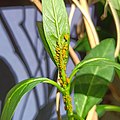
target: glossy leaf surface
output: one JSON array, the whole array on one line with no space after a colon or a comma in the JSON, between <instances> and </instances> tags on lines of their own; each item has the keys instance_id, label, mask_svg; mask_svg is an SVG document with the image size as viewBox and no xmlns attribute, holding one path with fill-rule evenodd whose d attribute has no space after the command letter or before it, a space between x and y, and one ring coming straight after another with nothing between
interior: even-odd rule
<instances>
[{"instance_id":1,"label":"glossy leaf surface","mask_svg":"<svg viewBox=\"0 0 120 120\"><path fill-rule=\"evenodd\" d=\"M63 89L55 82L47 78L30 78L32 79L25 80L19 83L11 89L7 95L5 102L5 103L2 113L1 118L0 120L11 120L12 117L16 108L16 107L20 101L20 100L23 96L24 95L35 87L37 84L42 83L47 83L51 84L55 86L62 92L61 90Z\"/></svg>"},{"instance_id":2,"label":"glossy leaf surface","mask_svg":"<svg viewBox=\"0 0 120 120\"><path fill-rule=\"evenodd\" d=\"M64 46L67 46L65 50L67 50L64 53L66 56L64 60L65 63L67 63L68 54L68 50L70 39L70 32L68 20L68 17L64 3L64 1L62 0L42 0L43 17L43 26L45 34L47 44L48 44L50 51L54 59L54 61L59 62L56 60L56 56L58 56L58 52L61 53L59 50L62 50Z\"/></svg>"},{"instance_id":3,"label":"glossy leaf surface","mask_svg":"<svg viewBox=\"0 0 120 120\"><path fill-rule=\"evenodd\" d=\"M55 63L53 56L52 52L51 54L50 46L48 44L44 33L43 24L42 22L37 22L38 31L42 41L46 50L49 54L54 63Z\"/></svg>"},{"instance_id":4,"label":"glossy leaf surface","mask_svg":"<svg viewBox=\"0 0 120 120\"><path fill-rule=\"evenodd\" d=\"M74 96L76 109L77 113L84 118L86 118L85 117L90 109L91 109L93 105L98 104L100 101L101 103L102 98L104 95L107 89L108 84L112 81L113 76L114 72L114 68L110 66L106 65L106 63L102 62L98 64L102 64L99 66L94 65L94 61L91 65L84 66L84 67L80 69L75 78L75 86L74 90L75 94ZM106 58L110 60L114 61L114 43L112 39L109 39L102 41L100 45L99 45L95 48L91 50L89 54L85 57L85 60L89 60L89 59L101 57L102 58Z\"/></svg>"}]
</instances>

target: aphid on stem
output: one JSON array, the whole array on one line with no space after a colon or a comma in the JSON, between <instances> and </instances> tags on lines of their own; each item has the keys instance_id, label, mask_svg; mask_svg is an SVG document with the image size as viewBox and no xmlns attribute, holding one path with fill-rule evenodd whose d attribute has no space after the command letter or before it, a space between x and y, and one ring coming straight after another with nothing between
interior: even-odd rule
<instances>
[{"instance_id":1,"label":"aphid on stem","mask_svg":"<svg viewBox=\"0 0 120 120\"><path fill-rule=\"evenodd\" d=\"M64 38L67 42L69 40L69 36L70 35L66 34L65 33Z\"/></svg>"},{"instance_id":2,"label":"aphid on stem","mask_svg":"<svg viewBox=\"0 0 120 120\"><path fill-rule=\"evenodd\" d=\"M69 85L70 81L70 80L67 76L66 81Z\"/></svg>"}]
</instances>

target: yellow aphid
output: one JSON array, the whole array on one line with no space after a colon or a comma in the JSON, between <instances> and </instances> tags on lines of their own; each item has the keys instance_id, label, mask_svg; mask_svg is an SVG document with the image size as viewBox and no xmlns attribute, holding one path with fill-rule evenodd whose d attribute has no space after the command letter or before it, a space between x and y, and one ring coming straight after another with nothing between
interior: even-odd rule
<instances>
[{"instance_id":1,"label":"yellow aphid","mask_svg":"<svg viewBox=\"0 0 120 120\"><path fill-rule=\"evenodd\" d=\"M69 36L70 35L66 34L65 33L64 38L66 41L69 40Z\"/></svg>"},{"instance_id":2,"label":"yellow aphid","mask_svg":"<svg viewBox=\"0 0 120 120\"><path fill-rule=\"evenodd\" d=\"M60 49L59 47L56 47L56 50L57 52L61 50Z\"/></svg>"},{"instance_id":3,"label":"yellow aphid","mask_svg":"<svg viewBox=\"0 0 120 120\"><path fill-rule=\"evenodd\" d=\"M66 81L69 85L70 81L70 80L67 76Z\"/></svg>"},{"instance_id":4,"label":"yellow aphid","mask_svg":"<svg viewBox=\"0 0 120 120\"><path fill-rule=\"evenodd\" d=\"M62 50L62 55L64 59L66 56L66 51L64 50Z\"/></svg>"},{"instance_id":5,"label":"yellow aphid","mask_svg":"<svg viewBox=\"0 0 120 120\"><path fill-rule=\"evenodd\" d=\"M64 50L68 50L68 44L65 44L63 47Z\"/></svg>"},{"instance_id":6,"label":"yellow aphid","mask_svg":"<svg viewBox=\"0 0 120 120\"><path fill-rule=\"evenodd\" d=\"M64 69L66 72L66 65L64 65Z\"/></svg>"},{"instance_id":7,"label":"yellow aphid","mask_svg":"<svg viewBox=\"0 0 120 120\"><path fill-rule=\"evenodd\" d=\"M64 84L63 83L61 79L59 79L59 80L60 85Z\"/></svg>"}]
</instances>

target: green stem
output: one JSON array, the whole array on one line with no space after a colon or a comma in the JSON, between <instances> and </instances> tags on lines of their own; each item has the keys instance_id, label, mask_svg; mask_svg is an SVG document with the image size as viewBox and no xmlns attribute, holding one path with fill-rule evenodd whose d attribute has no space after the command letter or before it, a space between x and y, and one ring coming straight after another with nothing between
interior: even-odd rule
<instances>
[{"instance_id":1,"label":"green stem","mask_svg":"<svg viewBox=\"0 0 120 120\"><path fill-rule=\"evenodd\" d=\"M110 60L106 58L94 58L90 59L82 61L78 64L76 66L73 70L69 77L70 79L71 82L72 80L72 79L81 67L83 67L83 66L93 62L99 61L103 61L110 62ZM113 62L112 60L111 62Z\"/></svg>"},{"instance_id":2,"label":"green stem","mask_svg":"<svg viewBox=\"0 0 120 120\"><path fill-rule=\"evenodd\" d=\"M72 99L70 95L70 83L71 82L67 81L67 76L65 71L63 70L61 70L61 78L63 83L61 84L64 90L63 93L62 93L65 106L65 109L67 113L68 119L69 120L74 120L73 116L72 118L73 114L72 101ZM68 79L69 79L69 78L68 77Z\"/></svg>"},{"instance_id":3,"label":"green stem","mask_svg":"<svg viewBox=\"0 0 120 120\"><path fill-rule=\"evenodd\" d=\"M67 87L64 94L63 93L63 98L65 106L65 109L67 113L68 119L69 120L74 120L73 116L72 118L73 114L72 101L69 90Z\"/></svg>"}]
</instances>

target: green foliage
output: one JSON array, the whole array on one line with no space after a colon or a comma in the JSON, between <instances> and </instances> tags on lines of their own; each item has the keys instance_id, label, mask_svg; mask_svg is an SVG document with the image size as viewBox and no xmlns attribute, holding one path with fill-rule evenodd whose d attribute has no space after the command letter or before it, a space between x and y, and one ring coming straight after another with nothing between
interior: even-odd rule
<instances>
[{"instance_id":1,"label":"green foliage","mask_svg":"<svg viewBox=\"0 0 120 120\"><path fill-rule=\"evenodd\" d=\"M79 82L82 80L80 79L77 81L73 81L71 86L74 86L76 90L75 91L75 101L77 113L80 115L80 113L84 116L81 116L84 118L88 111L88 109L90 109L93 105L98 104L96 103L101 101L99 100L102 100L103 95L101 94L104 94L106 89L105 90L102 88L107 87L107 83L109 83L104 80L105 79L98 78L100 77L96 78L98 77L94 78L95 79L97 78L97 81L93 81L96 83L92 83L89 90L89 95L91 96L87 96L85 92L85 91L82 90L82 86L84 86L83 88L84 90L88 90L88 88L87 84L91 84L89 82L89 78L87 79L88 81L86 82L87 81ZM100 67L104 67L102 66L106 65L106 67L111 67L111 66L115 68L120 71L120 64L118 64L115 62L105 58L91 58L93 59L85 60L84 61L79 63L74 69L71 75L71 76L73 76L72 74L78 73L76 72L79 71L80 68L85 68L83 67L89 66L94 67L92 66ZM102 80L103 81L100 81L98 80ZM84 111L84 113L81 113L82 112Z\"/></svg>"},{"instance_id":2,"label":"green foliage","mask_svg":"<svg viewBox=\"0 0 120 120\"><path fill-rule=\"evenodd\" d=\"M111 111L120 112L120 107L119 106L107 105L97 105L97 109L96 110L100 118L106 111Z\"/></svg>"},{"instance_id":3,"label":"green foliage","mask_svg":"<svg viewBox=\"0 0 120 120\"><path fill-rule=\"evenodd\" d=\"M97 79L98 80L93 82L96 82L91 84L89 82L89 77L84 83L84 80L82 84L81 79L78 79L78 81L73 80L71 87L76 87L75 96L76 98L75 99L76 109L78 114L80 115L82 109L82 113L84 110L83 116L81 117L85 117L85 113L87 114L88 110L91 107L96 104L98 103L96 102L100 102L100 100L102 100L103 95L101 94L104 94L106 89L107 85L108 82L103 79L99 78L100 77L95 76L96 78L92 78L94 79L98 78ZM85 60L79 63L73 70L70 76L71 80L73 76L78 72L80 68L88 67L89 66L94 67L92 66L101 67L105 66L107 67L111 67L111 66L115 68L120 71L120 64L119 64L114 61L109 60L111 59L103 58L94 58L86 60ZM92 85L89 88L90 88L89 91L90 96L87 96L85 92L81 89L83 87L81 86L85 86L83 88L85 91L88 90L88 84ZM104 87L105 89L105 90L103 89ZM98 81L101 80L103 81ZM101 99L100 98L101 96Z\"/></svg>"},{"instance_id":4,"label":"green foliage","mask_svg":"<svg viewBox=\"0 0 120 120\"><path fill-rule=\"evenodd\" d=\"M50 47L48 44L46 39L45 36L43 28L43 23L41 22L37 22L37 25L40 36L44 46L46 50L49 54L54 63L55 63L53 56L51 52Z\"/></svg>"},{"instance_id":5,"label":"green foliage","mask_svg":"<svg viewBox=\"0 0 120 120\"><path fill-rule=\"evenodd\" d=\"M120 0L110 0L110 1L112 5L116 10L120 10Z\"/></svg>"},{"instance_id":6,"label":"green foliage","mask_svg":"<svg viewBox=\"0 0 120 120\"><path fill-rule=\"evenodd\" d=\"M117 10L117 13L120 18L120 10Z\"/></svg>"},{"instance_id":7,"label":"green foliage","mask_svg":"<svg viewBox=\"0 0 120 120\"><path fill-rule=\"evenodd\" d=\"M108 83L112 81L114 71L113 67L108 66L104 64L105 65L99 66L86 66L80 69L76 76L74 80L75 80L75 85L74 92L75 92L74 96L76 108L77 113L84 118L86 118L85 117L92 106L100 102L106 91L108 86ZM85 60L91 59L92 58L103 57L114 61L114 47L113 40L109 39L102 41L97 47L91 50L89 54L85 57ZM106 72L107 70L107 74Z\"/></svg>"},{"instance_id":8,"label":"green foliage","mask_svg":"<svg viewBox=\"0 0 120 120\"><path fill-rule=\"evenodd\" d=\"M120 10L120 1L118 0L109 0L111 3L114 9L115 8L116 10ZM105 4L106 0L98 0L102 3Z\"/></svg>"},{"instance_id":9,"label":"green foliage","mask_svg":"<svg viewBox=\"0 0 120 120\"><path fill-rule=\"evenodd\" d=\"M68 48L70 40L70 32L68 20L68 17L64 3L64 1L62 0L42 0L43 16L43 26L45 34L47 44L49 47L50 53L52 54L52 58L54 58L55 63L56 61L57 66L59 65L59 61L57 57L58 56L58 52L61 53L61 51L66 45L66 51L62 54L65 54L64 64L68 63L67 62L68 56ZM66 37L67 35L67 39ZM45 47L47 47L46 45Z\"/></svg>"},{"instance_id":10,"label":"green foliage","mask_svg":"<svg viewBox=\"0 0 120 120\"><path fill-rule=\"evenodd\" d=\"M55 82L47 78L30 78L32 79L28 79L23 81L19 83L11 89L7 95L5 102L5 104L4 108L2 112L1 118L0 120L11 120L11 119L16 108L16 107L20 101L20 100L23 96L24 95L34 88L37 84L42 83L47 83L51 84L55 86L62 92L63 92L63 89Z\"/></svg>"}]
</instances>

